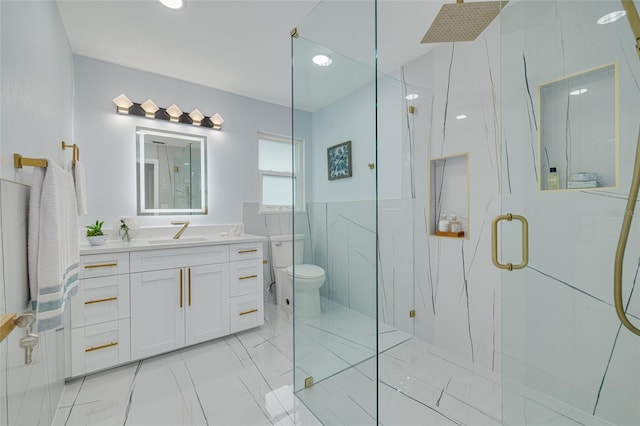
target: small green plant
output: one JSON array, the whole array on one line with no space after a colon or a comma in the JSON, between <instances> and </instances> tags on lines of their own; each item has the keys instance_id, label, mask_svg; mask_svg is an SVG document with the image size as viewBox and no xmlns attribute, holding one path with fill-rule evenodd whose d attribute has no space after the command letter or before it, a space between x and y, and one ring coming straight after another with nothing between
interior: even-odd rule
<instances>
[{"instance_id":1,"label":"small green plant","mask_svg":"<svg viewBox=\"0 0 640 426\"><path fill-rule=\"evenodd\" d=\"M87 230L87 234L86 235L87 237L104 235L102 229L102 227L104 223L104 221L100 221L96 220L95 224L89 225L86 226Z\"/></svg>"}]
</instances>

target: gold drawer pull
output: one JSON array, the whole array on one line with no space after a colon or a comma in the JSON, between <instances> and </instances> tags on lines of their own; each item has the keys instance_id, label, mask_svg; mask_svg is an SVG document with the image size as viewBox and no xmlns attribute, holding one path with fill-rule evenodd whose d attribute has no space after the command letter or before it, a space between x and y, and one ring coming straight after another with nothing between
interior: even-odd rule
<instances>
[{"instance_id":1,"label":"gold drawer pull","mask_svg":"<svg viewBox=\"0 0 640 426\"><path fill-rule=\"evenodd\" d=\"M115 263L96 264L94 265L85 265L84 268L87 269L103 268L110 267L117 267L117 262Z\"/></svg>"},{"instance_id":2,"label":"gold drawer pull","mask_svg":"<svg viewBox=\"0 0 640 426\"><path fill-rule=\"evenodd\" d=\"M237 278L240 280L250 279L257 278L257 275L250 275L248 276L244 276Z\"/></svg>"},{"instance_id":3,"label":"gold drawer pull","mask_svg":"<svg viewBox=\"0 0 640 426\"><path fill-rule=\"evenodd\" d=\"M256 309L248 310L249 311L240 312L239 315L241 316L257 312L258 311L257 307Z\"/></svg>"},{"instance_id":4,"label":"gold drawer pull","mask_svg":"<svg viewBox=\"0 0 640 426\"><path fill-rule=\"evenodd\" d=\"M87 349L85 349L85 352L90 352L103 349L106 348L118 345L118 342L112 342L110 343L94 347L91 347Z\"/></svg>"},{"instance_id":5,"label":"gold drawer pull","mask_svg":"<svg viewBox=\"0 0 640 426\"><path fill-rule=\"evenodd\" d=\"M256 249L248 249L246 250L240 250L239 249L238 254L250 253L259 251Z\"/></svg>"},{"instance_id":6,"label":"gold drawer pull","mask_svg":"<svg viewBox=\"0 0 640 426\"><path fill-rule=\"evenodd\" d=\"M108 297L110 298L106 298L97 300L86 301L85 304L85 305L89 305L91 304L107 302L116 300L119 298L117 297Z\"/></svg>"}]
</instances>

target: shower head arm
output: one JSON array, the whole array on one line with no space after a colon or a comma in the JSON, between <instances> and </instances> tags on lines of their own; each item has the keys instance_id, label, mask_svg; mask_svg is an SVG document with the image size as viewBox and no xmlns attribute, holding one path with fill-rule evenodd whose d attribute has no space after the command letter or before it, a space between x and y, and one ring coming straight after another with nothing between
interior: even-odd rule
<instances>
[{"instance_id":1,"label":"shower head arm","mask_svg":"<svg viewBox=\"0 0 640 426\"><path fill-rule=\"evenodd\" d=\"M636 50L640 58L640 17L633 1L634 0L621 0L624 9L627 13L627 17L633 33L636 40Z\"/></svg>"}]
</instances>

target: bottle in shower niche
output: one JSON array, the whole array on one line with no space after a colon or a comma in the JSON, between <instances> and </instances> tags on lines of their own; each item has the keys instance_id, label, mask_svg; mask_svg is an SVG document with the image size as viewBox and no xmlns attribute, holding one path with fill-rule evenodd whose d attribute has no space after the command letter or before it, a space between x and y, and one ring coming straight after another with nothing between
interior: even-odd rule
<instances>
[{"instance_id":1,"label":"bottle in shower niche","mask_svg":"<svg viewBox=\"0 0 640 426\"><path fill-rule=\"evenodd\" d=\"M458 220L456 215L455 214L451 214L449 222L450 232L457 233L461 232L462 230L460 221Z\"/></svg>"},{"instance_id":2,"label":"bottle in shower niche","mask_svg":"<svg viewBox=\"0 0 640 426\"><path fill-rule=\"evenodd\" d=\"M549 169L549 173L547 177L547 190L558 190L559 188L559 177L554 166Z\"/></svg>"},{"instance_id":3,"label":"bottle in shower niche","mask_svg":"<svg viewBox=\"0 0 640 426\"><path fill-rule=\"evenodd\" d=\"M448 232L449 230L449 220L447 220L446 215L447 214L442 213L441 212L437 230L440 232Z\"/></svg>"}]
</instances>

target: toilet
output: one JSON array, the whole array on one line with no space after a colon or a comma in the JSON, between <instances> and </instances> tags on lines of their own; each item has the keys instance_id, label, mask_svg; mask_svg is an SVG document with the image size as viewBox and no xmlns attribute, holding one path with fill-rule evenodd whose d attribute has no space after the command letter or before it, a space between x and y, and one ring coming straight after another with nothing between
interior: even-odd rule
<instances>
[{"instance_id":1,"label":"toilet","mask_svg":"<svg viewBox=\"0 0 640 426\"><path fill-rule=\"evenodd\" d=\"M296 311L298 315L307 316L317 315L321 312L319 291L325 280L325 270L319 266L308 264L301 264L304 251L304 234L270 236L272 263L275 272L277 303L291 309L293 305L293 284L295 280L295 295ZM300 264L294 264L294 259Z\"/></svg>"}]
</instances>

